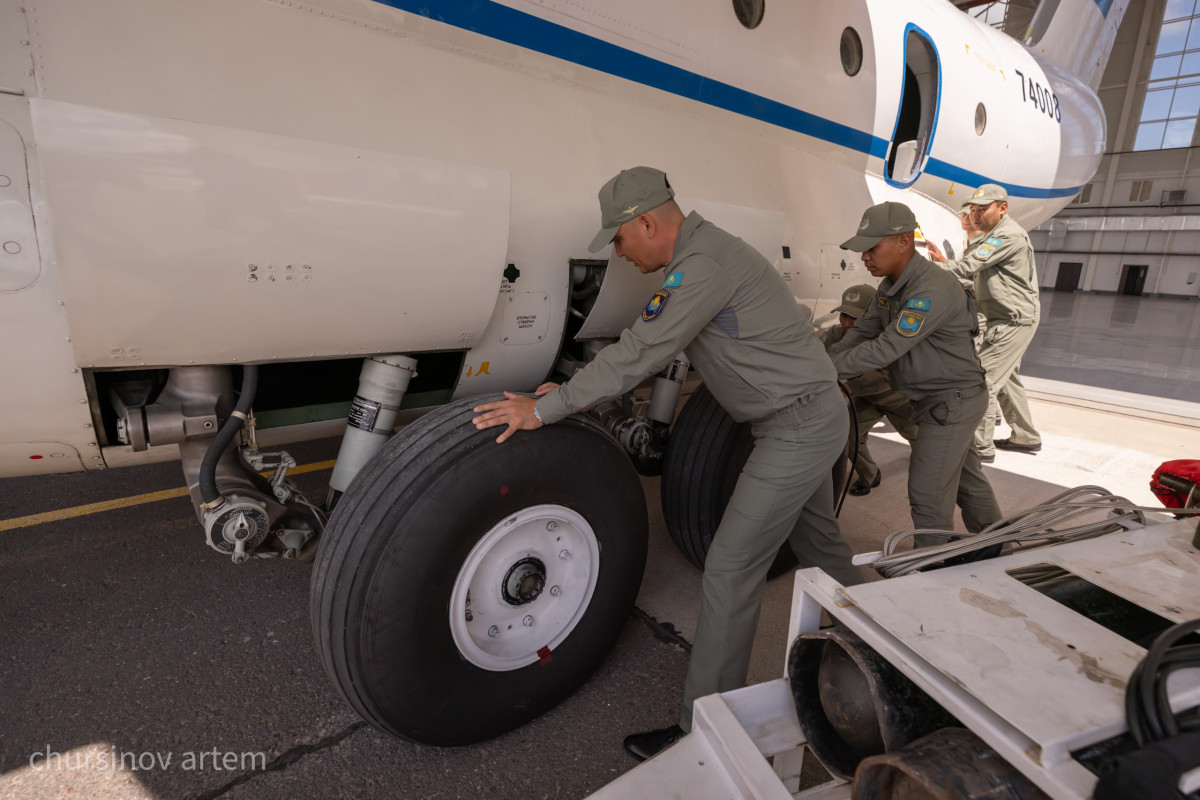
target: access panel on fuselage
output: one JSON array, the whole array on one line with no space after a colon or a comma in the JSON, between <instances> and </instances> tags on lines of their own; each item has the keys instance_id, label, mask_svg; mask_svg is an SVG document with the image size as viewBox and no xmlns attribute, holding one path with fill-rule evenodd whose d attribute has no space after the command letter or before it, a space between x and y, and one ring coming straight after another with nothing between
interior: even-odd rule
<instances>
[{"instance_id":1,"label":"access panel on fuselage","mask_svg":"<svg viewBox=\"0 0 1200 800\"><path fill-rule=\"evenodd\" d=\"M37 99L31 103L46 191L53 213L49 221L69 313L77 364L94 368L290 360L375 353L471 348L492 315L508 246L510 185L508 172L253 132Z\"/></svg>"}]
</instances>

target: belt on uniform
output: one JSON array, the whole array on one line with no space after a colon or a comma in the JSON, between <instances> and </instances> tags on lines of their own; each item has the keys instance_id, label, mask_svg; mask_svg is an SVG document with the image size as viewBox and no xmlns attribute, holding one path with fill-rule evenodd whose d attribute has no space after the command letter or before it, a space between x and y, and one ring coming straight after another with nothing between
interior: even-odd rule
<instances>
[{"instance_id":1,"label":"belt on uniform","mask_svg":"<svg viewBox=\"0 0 1200 800\"><path fill-rule=\"evenodd\" d=\"M769 413L758 419L749 420L752 424L767 421L794 408L798 408L809 404L828 391L836 391L836 384L831 383L815 390L799 396L786 405Z\"/></svg>"},{"instance_id":2,"label":"belt on uniform","mask_svg":"<svg viewBox=\"0 0 1200 800\"><path fill-rule=\"evenodd\" d=\"M981 382L977 384L967 387L955 389L945 390L928 395L919 399L915 404L922 407L934 402L949 399L968 399L974 397L987 390L987 386L986 382Z\"/></svg>"}]
</instances>

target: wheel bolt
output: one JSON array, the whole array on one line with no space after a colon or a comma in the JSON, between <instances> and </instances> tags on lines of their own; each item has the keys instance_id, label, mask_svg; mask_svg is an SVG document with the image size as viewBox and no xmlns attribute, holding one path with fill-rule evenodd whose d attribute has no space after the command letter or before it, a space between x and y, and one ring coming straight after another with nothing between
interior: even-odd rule
<instances>
[{"instance_id":1,"label":"wheel bolt","mask_svg":"<svg viewBox=\"0 0 1200 800\"><path fill-rule=\"evenodd\" d=\"M530 615L524 616L523 622L524 626L528 627L532 627L534 624L534 618Z\"/></svg>"},{"instance_id":2,"label":"wheel bolt","mask_svg":"<svg viewBox=\"0 0 1200 800\"><path fill-rule=\"evenodd\" d=\"M561 588L556 585L550 588L550 594L555 597L561 596L562 592Z\"/></svg>"},{"instance_id":3,"label":"wheel bolt","mask_svg":"<svg viewBox=\"0 0 1200 800\"><path fill-rule=\"evenodd\" d=\"M568 550L561 550L558 557L562 560L567 560L572 556Z\"/></svg>"},{"instance_id":4,"label":"wheel bolt","mask_svg":"<svg viewBox=\"0 0 1200 800\"><path fill-rule=\"evenodd\" d=\"M489 637L493 638L497 638L500 633L498 626L494 625L489 628L488 633Z\"/></svg>"},{"instance_id":5,"label":"wheel bolt","mask_svg":"<svg viewBox=\"0 0 1200 800\"><path fill-rule=\"evenodd\" d=\"M549 521L546 527L548 531L555 531L558 527L558 523L554 521Z\"/></svg>"}]
</instances>

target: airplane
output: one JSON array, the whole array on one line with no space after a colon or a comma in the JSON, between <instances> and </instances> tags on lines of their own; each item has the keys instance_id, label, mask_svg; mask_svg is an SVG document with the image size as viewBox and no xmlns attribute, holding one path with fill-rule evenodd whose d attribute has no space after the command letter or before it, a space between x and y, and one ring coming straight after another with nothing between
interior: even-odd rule
<instances>
[{"instance_id":1,"label":"airplane","mask_svg":"<svg viewBox=\"0 0 1200 800\"><path fill-rule=\"evenodd\" d=\"M1021 43L941 0L571 0L56 0L0 0L0 338L0 477L105 469L179 458L207 545L236 563L263 556L314 561L311 602L315 638L331 680L350 704L377 728L429 745L466 745L513 729L555 705L585 680L612 646L636 597L646 556L646 500L635 470L663 472L663 507L677 542L701 562L710 518L739 435L701 391L674 417L687 362L682 356L655 379L650 399L624 397L501 446L467 423L480 398L573 373L626 326L658 285L615 257L586 252L597 223L595 190L620 169L644 163L667 171L685 210L694 210L757 247L818 316L833 307L843 287L868 279L859 260L839 248L869 204L898 199L914 208L926 238L961 253L958 208L982 182L1005 185L1014 217L1027 226L1047 219L1071 200L1097 169L1107 131L1096 89L1128 0L1043 2ZM306 499L289 478L288 442L344 434L325 501ZM721 447L696 446L716 425Z\"/></svg>"}]
</instances>

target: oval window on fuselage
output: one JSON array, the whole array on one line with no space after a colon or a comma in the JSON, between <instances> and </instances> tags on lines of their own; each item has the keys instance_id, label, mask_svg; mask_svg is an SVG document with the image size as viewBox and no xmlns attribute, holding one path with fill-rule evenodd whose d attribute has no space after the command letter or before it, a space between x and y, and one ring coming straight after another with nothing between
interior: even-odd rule
<instances>
[{"instance_id":1,"label":"oval window on fuselage","mask_svg":"<svg viewBox=\"0 0 1200 800\"><path fill-rule=\"evenodd\" d=\"M733 0L734 11L741 24L748 29L752 29L758 26L763 20L765 0Z\"/></svg>"},{"instance_id":2,"label":"oval window on fuselage","mask_svg":"<svg viewBox=\"0 0 1200 800\"><path fill-rule=\"evenodd\" d=\"M840 45L840 52L843 69L848 76L855 76L861 68L863 59L863 49L860 37L852 27L846 27L842 33Z\"/></svg>"}]
</instances>

